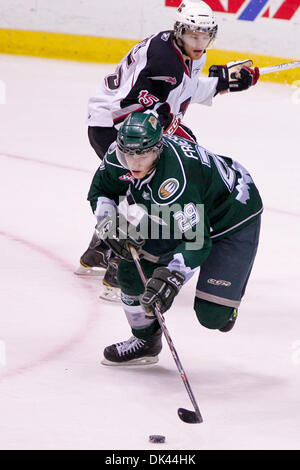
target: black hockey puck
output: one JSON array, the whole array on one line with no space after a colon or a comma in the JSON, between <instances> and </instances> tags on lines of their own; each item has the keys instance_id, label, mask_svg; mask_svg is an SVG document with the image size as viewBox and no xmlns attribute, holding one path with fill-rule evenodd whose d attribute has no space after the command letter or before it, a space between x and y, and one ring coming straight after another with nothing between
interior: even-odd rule
<instances>
[{"instance_id":1,"label":"black hockey puck","mask_svg":"<svg viewBox=\"0 0 300 470\"><path fill-rule=\"evenodd\" d=\"M150 435L149 437L149 441L152 443L165 443L165 436L161 435Z\"/></svg>"}]
</instances>

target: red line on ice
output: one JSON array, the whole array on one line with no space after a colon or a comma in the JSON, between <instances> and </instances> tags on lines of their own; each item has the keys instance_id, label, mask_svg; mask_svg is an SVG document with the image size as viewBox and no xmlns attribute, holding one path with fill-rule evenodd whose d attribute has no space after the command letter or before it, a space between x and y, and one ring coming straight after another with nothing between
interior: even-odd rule
<instances>
[{"instance_id":1,"label":"red line on ice","mask_svg":"<svg viewBox=\"0 0 300 470\"><path fill-rule=\"evenodd\" d=\"M0 381L7 378L29 371L31 369L49 361L57 358L68 351L83 340L85 337L91 330L96 320L99 319L99 311L95 308L89 315L87 319L86 324L84 327L65 343L55 348L38 359L28 363L7 371L0 374ZM46 257L57 264L62 269L72 273L73 267L64 260L44 247L15 235L2 230L0 230L0 236L1 236L11 241L14 241L23 245ZM91 286L83 278L78 283L79 288L82 287L88 291L89 295L94 295Z\"/></svg>"},{"instance_id":2,"label":"red line on ice","mask_svg":"<svg viewBox=\"0 0 300 470\"><path fill-rule=\"evenodd\" d=\"M54 162L45 161L28 157L21 156L4 153L0 153L0 156L8 158L26 161L43 165L50 166L62 169L76 171L78 172L92 174L92 172L88 170L71 166L58 163Z\"/></svg>"}]
</instances>

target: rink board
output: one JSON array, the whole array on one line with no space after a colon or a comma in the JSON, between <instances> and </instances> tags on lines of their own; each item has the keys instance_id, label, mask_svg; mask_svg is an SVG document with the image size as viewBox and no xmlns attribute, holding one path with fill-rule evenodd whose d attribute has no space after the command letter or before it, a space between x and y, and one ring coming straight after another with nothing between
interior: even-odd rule
<instances>
[{"instance_id":1,"label":"rink board","mask_svg":"<svg viewBox=\"0 0 300 470\"><path fill-rule=\"evenodd\" d=\"M71 60L88 62L111 63L118 63L124 56L138 41L115 38L110 38L39 31L31 31L7 29L0 29L0 53L12 54ZM209 68L213 64L222 64L230 61L251 58L256 66L261 67L278 64L293 60L292 58L271 56L227 50L212 49L207 52L207 62L203 73L207 73ZM299 86L300 76L300 69L293 69L277 73L269 74L262 77L260 80L291 84Z\"/></svg>"}]
</instances>

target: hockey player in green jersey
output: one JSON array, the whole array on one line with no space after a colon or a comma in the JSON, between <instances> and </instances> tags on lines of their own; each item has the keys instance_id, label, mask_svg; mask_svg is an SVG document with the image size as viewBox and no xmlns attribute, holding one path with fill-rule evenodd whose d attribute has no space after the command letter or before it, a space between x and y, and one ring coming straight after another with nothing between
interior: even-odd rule
<instances>
[{"instance_id":1,"label":"hockey player in green jersey","mask_svg":"<svg viewBox=\"0 0 300 470\"><path fill-rule=\"evenodd\" d=\"M197 144L177 136L165 136L158 120L153 114L132 113L124 122L118 132L117 140L109 149L102 164L94 176L88 197L97 220L96 233L112 250L122 260L118 269L118 279L121 289L122 304L133 334L129 340L106 347L104 351L104 363L111 365L155 363L162 346L159 324L151 312L154 303L158 302L163 313L169 309L183 284L187 282L200 266L200 270L194 302L194 309L200 323L207 328L229 331L235 323L238 309L252 268L258 244L262 203L259 193L248 171L241 165L230 158L213 154ZM142 265L149 280L144 288L132 258L129 245L134 246L140 255Z\"/></svg>"}]
</instances>

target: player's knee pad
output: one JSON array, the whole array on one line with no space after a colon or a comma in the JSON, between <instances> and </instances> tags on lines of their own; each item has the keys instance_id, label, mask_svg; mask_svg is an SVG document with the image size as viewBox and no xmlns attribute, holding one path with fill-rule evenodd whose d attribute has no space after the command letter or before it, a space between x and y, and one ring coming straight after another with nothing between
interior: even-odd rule
<instances>
[{"instance_id":1,"label":"player's knee pad","mask_svg":"<svg viewBox=\"0 0 300 470\"><path fill-rule=\"evenodd\" d=\"M214 303L195 297L194 305L194 309L196 313L198 319L201 324L207 328L212 329L219 329L223 327L227 323L233 312L234 308Z\"/></svg>"}]
</instances>

